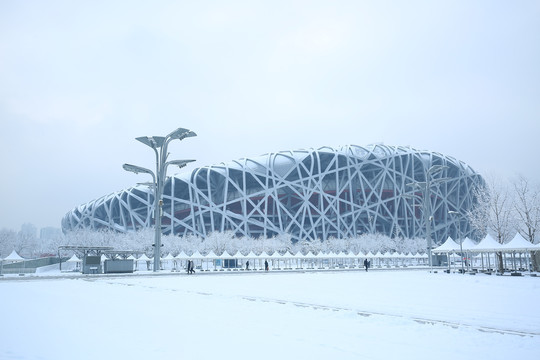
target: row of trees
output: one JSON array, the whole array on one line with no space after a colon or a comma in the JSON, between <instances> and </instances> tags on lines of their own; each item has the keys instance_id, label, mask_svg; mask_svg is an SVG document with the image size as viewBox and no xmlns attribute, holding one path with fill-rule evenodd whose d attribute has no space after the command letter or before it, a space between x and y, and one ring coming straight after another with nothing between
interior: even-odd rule
<instances>
[{"instance_id":1,"label":"row of trees","mask_svg":"<svg viewBox=\"0 0 540 360\"><path fill-rule=\"evenodd\" d=\"M237 237L231 232L215 232L204 238L193 235L181 237L173 235L163 235L162 240L163 248L162 253L169 253L177 254L182 251L188 254L198 251L204 254L213 251L218 255L226 251L233 254L239 251L246 254L251 251L258 253L265 251L270 254L276 251L283 253L287 251L294 253L311 251L315 253L332 251L337 253L350 251L357 253L396 251L404 253L424 252L426 248L426 240L418 238L413 239L393 238L380 234L367 234L354 238L337 239L331 238L324 241L304 241L293 243L291 235L286 234L270 238ZM105 246L112 247L116 250L125 250L143 252L150 256L153 252L154 229L144 229L137 232L121 233L110 231L77 230L64 235L60 234L51 238L38 239L36 235L37 230L27 223L19 233L6 229L0 229L0 257L5 257L14 250L22 256L28 258L57 254L58 247L66 245L77 246Z\"/></svg>"},{"instance_id":2,"label":"row of trees","mask_svg":"<svg viewBox=\"0 0 540 360\"><path fill-rule=\"evenodd\" d=\"M283 253L287 251L294 253L300 251L305 254L309 251L316 253L321 251L326 252L332 251L337 253L351 251L356 253L396 251L407 253L425 252L427 240L418 238L414 239L393 238L378 234L367 234L354 238L336 239L332 238L324 241L304 241L293 243L292 237L286 234L269 238L236 237L233 232L216 232L211 234L204 239L194 235L190 235L182 237L171 235L163 235L162 240L163 245L162 254L171 253L175 255L183 251L189 255L196 251L205 254L211 251L217 254L222 254L225 250L232 255L238 251L246 255L251 251L257 253L266 252L270 254L276 251ZM118 250L142 251L151 256L153 252L152 246L154 235L153 230L146 230L124 234L106 231L100 232L82 230L66 234L66 245L95 246L110 246Z\"/></svg>"},{"instance_id":3,"label":"row of trees","mask_svg":"<svg viewBox=\"0 0 540 360\"><path fill-rule=\"evenodd\" d=\"M211 234L204 239L194 235L190 235L182 237L171 235L163 235L162 240L163 245L162 254L171 253L175 255L183 251L188 255L198 251L203 254L213 251L218 255L226 251L232 254L239 252L246 254L252 251L256 253L266 252L270 254L276 251L283 253L287 251L294 253L300 251L305 254L310 251L315 253L332 251L337 253L350 251L357 253L396 251L404 253L426 252L426 240L419 238L412 239L394 238L379 234L367 234L354 238L337 239L333 238L322 241L304 241L293 243L292 237L287 234L269 238L236 237L233 232L215 233ZM65 245L78 246L112 246L115 250L140 251L152 257L154 233L153 229L144 229L138 232L122 233L106 231L78 230L57 238L40 241L36 239L22 241L21 234L3 228L0 232L0 256L5 257L13 250L26 257L36 257L42 254L56 254L59 246Z\"/></svg>"},{"instance_id":4,"label":"row of trees","mask_svg":"<svg viewBox=\"0 0 540 360\"><path fill-rule=\"evenodd\" d=\"M535 244L540 225L540 185L532 184L524 177L519 177L511 182L505 182L496 178L492 178L487 181L486 187L476 189L477 206L466 214L473 227L482 238L488 232L501 244L508 242L518 232L528 241ZM533 268L538 269L538 263L533 259ZM498 256L501 267L502 267L502 256Z\"/></svg>"}]
</instances>

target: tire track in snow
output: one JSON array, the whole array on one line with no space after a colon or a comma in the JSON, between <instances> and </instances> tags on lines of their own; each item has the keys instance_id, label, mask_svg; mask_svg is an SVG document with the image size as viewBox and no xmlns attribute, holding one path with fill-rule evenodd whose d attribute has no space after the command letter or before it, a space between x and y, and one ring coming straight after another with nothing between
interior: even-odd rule
<instances>
[{"instance_id":1,"label":"tire track in snow","mask_svg":"<svg viewBox=\"0 0 540 360\"><path fill-rule=\"evenodd\" d=\"M540 333L496 328L449 321L443 320L422 318L413 316L402 315L387 313L359 310L351 308L322 305L311 303L284 300L258 297L249 297L243 296L242 299L249 301L260 301L269 303L286 304L304 308L311 308L316 310L335 311L344 311L356 313L357 315L365 317L376 316L380 316L412 320L417 323L425 325L442 325L451 327L455 329L462 328L474 329L482 332L521 336L538 337Z\"/></svg>"},{"instance_id":2,"label":"tire track in snow","mask_svg":"<svg viewBox=\"0 0 540 360\"><path fill-rule=\"evenodd\" d=\"M172 288L167 288L138 284L123 283L118 281L108 281L107 283L112 285L137 286L152 289L160 289L169 291L202 296L231 297L253 302L258 301L265 303L274 303L282 305L292 305L304 308L311 308L315 310L332 311L338 312L342 311L355 313L359 316L366 317L377 316L411 320L417 323L425 325L439 325L448 326L456 329L463 328L472 329L483 332L517 336L540 337L540 333L499 328L455 322L444 320L423 318L412 316L361 310L344 307L340 307L280 299L238 295L226 295L222 294L198 291L194 291Z\"/></svg>"}]
</instances>

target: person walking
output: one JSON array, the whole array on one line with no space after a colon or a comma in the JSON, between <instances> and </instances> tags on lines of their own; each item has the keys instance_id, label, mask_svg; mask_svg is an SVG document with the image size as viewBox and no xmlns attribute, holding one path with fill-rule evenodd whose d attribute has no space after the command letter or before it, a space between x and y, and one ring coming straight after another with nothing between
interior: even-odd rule
<instances>
[{"instance_id":1,"label":"person walking","mask_svg":"<svg viewBox=\"0 0 540 360\"><path fill-rule=\"evenodd\" d=\"M364 264L365 270L367 273L370 263L367 258L364 260Z\"/></svg>"},{"instance_id":2,"label":"person walking","mask_svg":"<svg viewBox=\"0 0 540 360\"><path fill-rule=\"evenodd\" d=\"M267 260L266 259L264 265L265 263L265 271L269 271L269 265Z\"/></svg>"},{"instance_id":3,"label":"person walking","mask_svg":"<svg viewBox=\"0 0 540 360\"><path fill-rule=\"evenodd\" d=\"M249 260L247 260L246 263L246 270L249 270Z\"/></svg>"},{"instance_id":4,"label":"person walking","mask_svg":"<svg viewBox=\"0 0 540 360\"><path fill-rule=\"evenodd\" d=\"M190 262L191 260L191 265L190 272L191 274L195 273L194 267L194 263L191 259Z\"/></svg>"}]
</instances>

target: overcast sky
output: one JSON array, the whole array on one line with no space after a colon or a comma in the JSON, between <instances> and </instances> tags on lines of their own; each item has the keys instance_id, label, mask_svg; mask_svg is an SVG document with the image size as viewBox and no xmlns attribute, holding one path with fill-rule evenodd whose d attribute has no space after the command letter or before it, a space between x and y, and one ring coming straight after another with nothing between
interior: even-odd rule
<instances>
[{"instance_id":1,"label":"overcast sky","mask_svg":"<svg viewBox=\"0 0 540 360\"><path fill-rule=\"evenodd\" d=\"M170 144L171 159L197 159L188 169L275 151L330 145L385 143L435 151L456 157L483 174L496 174L507 179L520 174L540 183L539 149L540 119L540 1L532 1L158 1L30 1L0 0L0 192L0 228L19 230L22 223L59 227L62 216L76 206L150 178L125 172L121 165L126 162L154 168L154 152L133 138L145 135L165 135L180 126L195 131L199 136Z\"/></svg>"}]
</instances>

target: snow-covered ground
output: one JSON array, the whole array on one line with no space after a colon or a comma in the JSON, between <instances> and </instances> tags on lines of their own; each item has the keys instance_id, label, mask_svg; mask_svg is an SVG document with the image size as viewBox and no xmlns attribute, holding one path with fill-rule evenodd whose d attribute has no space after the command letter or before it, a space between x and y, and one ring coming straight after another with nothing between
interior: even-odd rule
<instances>
[{"instance_id":1,"label":"snow-covered ground","mask_svg":"<svg viewBox=\"0 0 540 360\"><path fill-rule=\"evenodd\" d=\"M391 271L234 273L230 272L141 276L92 276L73 278L0 279L0 359L183 359L187 358L252 359L476 359L537 358L540 350L540 278L432 273L422 270Z\"/></svg>"}]
</instances>

